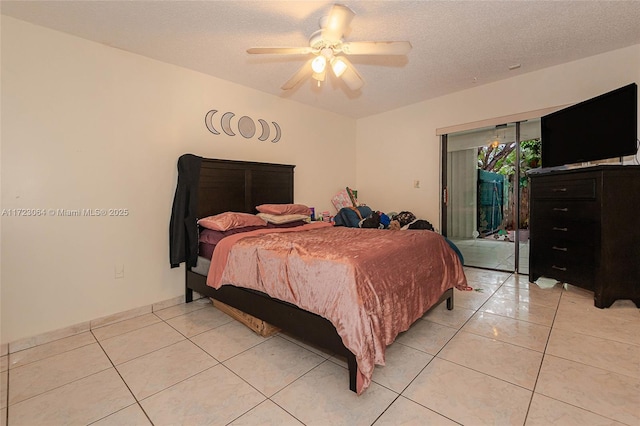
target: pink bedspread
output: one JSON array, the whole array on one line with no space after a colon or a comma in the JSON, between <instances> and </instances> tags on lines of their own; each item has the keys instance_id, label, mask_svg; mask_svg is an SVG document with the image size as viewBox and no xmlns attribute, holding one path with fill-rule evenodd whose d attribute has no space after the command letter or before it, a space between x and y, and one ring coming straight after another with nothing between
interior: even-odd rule
<instances>
[{"instance_id":1,"label":"pink bedspread","mask_svg":"<svg viewBox=\"0 0 640 426\"><path fill-rule=\"evenodd\" d=\"M218 289L223 283L257 290L321 316L332 322L346 347L355 355L358 364L357 393L362 393L370 383L375 364L385 365L385 347L392 343L399 333L405 331L432 306L436 303L446 290L453 287L464 289L467 285L462 266L456 254L439 234L423 230L404 230L400 231L335 227L320 222L297 228L260 230L226 237L218 243L214 252L207 280L208 285Z\"/></svg>"}]
</instances>

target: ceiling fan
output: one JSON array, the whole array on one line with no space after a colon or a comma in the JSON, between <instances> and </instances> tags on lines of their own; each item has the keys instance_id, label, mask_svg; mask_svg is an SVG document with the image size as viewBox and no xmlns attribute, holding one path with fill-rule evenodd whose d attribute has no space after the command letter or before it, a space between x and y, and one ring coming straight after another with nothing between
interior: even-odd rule
<instances>
[{"instance_id":1,"label":"ceiling fan","mask_svg":"<svg viewBox=\"0 0 640 426\"><path fill-rule=\"evenodd\" d=\"M281 88L285 90L291 89L310 76L317 80L318 85L325 80L327 67L330 67L335 76L342 79L349 88L354 91L358 90L364 85L364 80L345 55L406 55L412 47L409 41L372 41L350 42L344 41L344 35L355 15L351 9L344 5L334 4L328 16L320 19L320 29L312 34L309 40L309 46L303 47L255 47L247 49L247 53L254 54L313 55Z\"/></svg>"}]
</instances>

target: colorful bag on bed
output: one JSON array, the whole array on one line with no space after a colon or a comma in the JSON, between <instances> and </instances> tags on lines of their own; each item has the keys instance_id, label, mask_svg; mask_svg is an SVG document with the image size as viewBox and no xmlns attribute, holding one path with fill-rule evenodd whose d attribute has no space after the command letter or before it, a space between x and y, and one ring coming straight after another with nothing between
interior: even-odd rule
<instances>
[{"instance_id":1,"label":"colorful bag on bed","mask_svg":"<svg viewBox=\"0 0 640 426\"><path fill-rule=\"evenodd\" d=\"M412 213L408 211L402 211L396 215L392 217L392 220L397 220L399 223L401 227L403 227L407 225L416 220L416 216Z\"/></svg>"}]
</instances>

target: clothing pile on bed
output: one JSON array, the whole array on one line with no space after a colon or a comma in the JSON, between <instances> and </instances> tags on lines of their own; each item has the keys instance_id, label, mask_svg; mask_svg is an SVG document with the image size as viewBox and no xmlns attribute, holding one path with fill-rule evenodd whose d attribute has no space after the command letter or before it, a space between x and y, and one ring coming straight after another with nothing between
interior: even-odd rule
<instances>
[{"instance_id":1,"label":"clothing pile on bed","mask_svg":"<svg viewBox=\"0 0 640 426\"><path fill-rule=\"evenodd\" d=\"M394 212L386 214L379 211L375 211L367 206L359 206L357 207L346 207L339 210L338 214L334 218L336 226L341 226L357 228L371 228L395 230L420 229L436 232L433 226L429 221L422 219L418 219L411 211L401 211L399 214ZM449 239L445 238L446 241L455 252L464 266L464 259L462 254L458 247Z\"/></svg>"},{"instance_id":2,"label":"clothing pile on bed","mask_svg":"<svg viewBox=\"0 0 640 426\"><path fill-rule=\"evenodd\" d=\"M311 214L310 208L301 204L264 204L256 207L258 214L227 212L201 219L197 222L200 227L198 250L199 256L211 259L214 248L219 241L226 236L262 228L281 228L296 227L310 222ZM353 228L367 228L397 230L412 230L421 229L435 232L433 225L427 220L417 218L413 213L408 211L394 212L387 214L373 210L367 206L341 208L334 219L335 226L341 226ZM463 254L453 242L445 238L450 247L455 251L462 264L464 264Z\"/></svg>"},{"instance_id":3,"label":"clothing pile on bed","mask_svg":"<svg viewBox=\"0 0 640 426\"><path fill-rule=\"evenodd\" d=\"M379 211L375 211L367 206L360 206L356 207L347 207L340 209L335 218L335 226L388 229L423 229L435 231L433 225L428 221L423 219L419 219L412 213L408 211L402 211L398 213L393 212L388 214Z\"/></svg>"}]
</instances>

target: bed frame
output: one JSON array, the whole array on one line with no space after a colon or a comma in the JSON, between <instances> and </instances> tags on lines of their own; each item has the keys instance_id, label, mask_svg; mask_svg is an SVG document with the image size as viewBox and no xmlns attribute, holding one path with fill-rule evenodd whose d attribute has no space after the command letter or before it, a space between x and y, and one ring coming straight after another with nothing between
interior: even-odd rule
<instances>
[{"instance_id":1,"label":"bed frame","mask_svg":"<svg viewBox=\"0 0 640 426\"><path fill-rule=\"evenodd\" d=\"M294 165L289 165L210 159L202 159L198 191L198 202L197 213L199 218L228 211L256 213L255 206L262 204L272 204L293 203ZM355 356L344 345L335 328L329 320L286 302L272 298L261 292L229 285L225 285L217 290L206 285L206 277L186 268L185 299L187 303L193 301L193 291L231 306L281 329L304 341L333 352L337 355L346 357L349 371L349 386L352 391L356 392L356 381L357 365ZM441 297L434 307L446 300L448 310L453 309L453 289L449 289Z\"/></svg>"}]
</instances>

